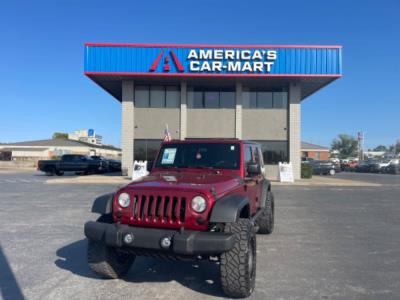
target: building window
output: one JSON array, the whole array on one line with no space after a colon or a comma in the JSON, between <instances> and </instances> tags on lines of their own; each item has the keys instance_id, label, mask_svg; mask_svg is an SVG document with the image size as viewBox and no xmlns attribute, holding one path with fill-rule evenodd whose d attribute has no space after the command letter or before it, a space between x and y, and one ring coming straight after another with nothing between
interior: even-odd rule
<instances>
[{"instance_id":1,"label":"building window","mask_svg":"<svg viewBox=\"0 0 400 300\"><path fill-rule=\"evenodd\" d=\"M243 90L243 98L242 107L245 109L286 109L288 100L288 93L284 91L269 91Z\"/></svg>"},{"instance_id":2,"label":"building window","mask_svg":"<svg viewBox=\"0 0 400 300\"><path fill-rule=\"evenodd\" d=\"M175 86L167 86L166 89L166 107L171 108L175 108L180 107L181 100L180 97L180 91L179 87Z\"/></svg>"},{"instance_id":3,"label":"building window","mask_svg":"<svg viewBox=\"0 0 400 300\"><path fill-rule=\"evenodd\" d=\"M162 108L166 106L166 98L165 87L163 86L150 86L150 107L155 108Z\"/></svg>"},{"instance_id":4,"label":"building window","mask_svg":"<svg viewBox=\"0 0 400 300\"><path fill-rule=\"evenodd\" d=\"M213 109L224 108L235 108L235 92L230 90L215 90L211 89L211 90L207 89L189 88L188 91L188 108L209 108Z\"/></svg>"},{"instance_id":5,"label":"building window","mask_svg":"<svg viewBox=\"0 0 400 300\"><path fill-rule=\"evenodd\" d=\"M158 152L159 149L162 142L162 140L148 139L135 139L134 142L134 159L137 160L141 160L154 161Z\"/></svg>"},{"instance_id":6,"label":"building window","mask_svg":"<svg viewBox=\"0 0 400 300\"><path fill-rule=\"evenodd\" d=\"M257 141L261 146L262 155L263 155L264 164L277 164L280 162L288 162L288 142L286 141Z\"/></svg>"},{"instance_id":7,"label":"building window","mask_svg":"<svg viewBox=\"0 0 400 300\"><path fill-rule=\"evenodd\" d=\"M287 108L288 98L288 93L286 92L273 92L273 107L276 108L281 108L285 109Z\"/></svg>"},{"instance_id":8,"label":"building window","mask_svg":"<svg viewBox=\"0 0 400 300\"><path fill-rule=\"evenodd\" d=\"M146 108L150 107L153 108L176 108L180 107L180 88L177 86L170 86L150 85L152 86L144 85L136 85L135 88L135 107Z\"/></svg>"},{"instance_id":9,"label":"building window","mask_svg":"<svg viewBox=\"0 0 400 300\"><path fill-rule=\"evenodd\" d=\"M188 101L190 109L191 108L202 108L204 107L203 102L203 92L199 91L192 91L194 92L189 92L189 97Z\"/></svg>"},{"instance_id":10,"label":"building window","mask_svg":"<svg viewBox=\"0 0 400 300\"><path fill-rule=\"evenodd\" d=\"M147 86L135 86L135 92L134 99L136 108L137 107L149 107L150 103L149 101L150 97L149 92L149 87Z\"/></svg>"},{"instance_id":11,"label":"building window","mask_svg":"<svg viewBox=\"0 0 400 300\"><path fill-rule=\"evenodd\" d=\"M235 106L236 99L235 98L235 92L223 91L221 92L220 93L220 107L223 108L234 108Z\"/></svg>"},{"instance_id":12,"label":"building window","mask_svg":"<svg viewBox=\"0 0 400 300\"><path fill-rule=\"evenodd\" d=\"M219 108L219 92L217 91L205 91L204 94L204 107L207 108Z\"/></svg>"}]
</instances>

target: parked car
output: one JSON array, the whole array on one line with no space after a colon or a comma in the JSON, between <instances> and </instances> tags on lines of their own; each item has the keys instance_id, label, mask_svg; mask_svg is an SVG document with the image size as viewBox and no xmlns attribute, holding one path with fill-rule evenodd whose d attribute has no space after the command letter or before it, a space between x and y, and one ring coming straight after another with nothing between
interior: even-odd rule
<instances>
[{"instance_id":1,"label":"parked car","mask_svg":"<svg viewBox=\"0 0 400 300\"><path fill-rule=\"evenodd\" d=\"M94 160L99 161L100 165L101 171L106 172L114 172L121 171L121 162L117 160L112 159L108 159L102 156L92 156L90 157Z\"/></svg>"},{"instance_id":2,"label":"parked car","mask_svg":"<svg viewBox=\"0 0 400 300\"><path fill-rule=\"evenodd\" d=\"M392 174L400 174L400 166L399 161L398 159L396 163L396 161L391 162L385 169L385 173Z\"/></svg>"},{"instance_id":3,"label":"parked car","mask_svg":"<svg viewBox=\"0 0 400 300\"><path fill-rule=\"evenodd\" d=\"M354 158L348 158L346 159L341 159L340 162L340 167L341 171L352 172L356 171L356 169L358 166L359 165L358 160L351 160Z\"/></svg>"},{"instance_id":4,"label":"parked car","mask_svg":"<svg viewBox=\"0 0 400 300\"><path fill-rule=\"evenodd\" d=\"M358 172L365 173L370 172L371 166L371 162L367 161L361 161L356 168L356 172Z\"/></svg>"},{"instance_id":5,"label":"parked car","mask_svg":"<svg viewBox=\"0 0 400 300\"><path fill-rule=\"evenodd\" d=\"M309 163L314 161L314 159L309 157L303 157L301 158L302 162Z\"/></svg>"},{"instance_id":6,"label":"parked car","mask_svg":"<svg viewBox=\"0 0 400 300\"><path fill-rule=\"evenodd\" d=\"M63 175L65 171L73 171L73 172L86 174L97 173L101 171L100 163L92 159L88 156L76 154L64 154L60 160L42 160L38 161L38 165L37 169L44 172L48 175L55 175L55 174L59 176Z\"/></svg>"},{"instance_id":7,"label":"parked car","mask_svg":"<svg viewBox=\"0 0 400 300\"><path fill-rule=\"evenodd\" d=\"M340 164L340 159L338 158L330 158L330 161L334 163L335 164Z\"/></svg>"},{"instance_id":8,"label":"parked car","mask_svg":"<svg viewBox=\"0 0 400 300\"><path fill-rule=\"evenodd\" d=\"M121 171L121 161L112 159L108 159L109 165L109 171L112 172L117 172Z\"/></svg>"},{"instance_id":9,"label":"parked car","mask_svg":"<svg viewBox=\"0 0 400 300\"><path fill-rule=\"evenodd\" d=\"M136 256L151 256L171 261L208 259L219 262L221 286L227 297L242 298L250 296L254 289L256 278L256 233L271 234L274 228L274 199L270 183L262 174L263 159L260 144L238 140L186 140L163 142L150 174L121 188L114 193L101 196L94 201L92 212L100 213L98 221L90 221L85 224L84 231L88 239L87 256L90 269L106 278L117 278L124 275L134 263Z\"/></svg>"},{"instance_id":10,"label":"parked car","mask_svg":"<svg viewBox=\"0 0 400 300\"><path fill-rule=\"evenodd\" d=\"M320 161L314 160L309 162L312 165L313 169L313 174L318 175L332 175L332 176L336 174L336 168L334 164L332 162L328 161Z\"/></svg>"},{"instance_id":11,"label":"parked car","mask_svg":"<svg viewBox=\"0 0 400 300\"><path fill-rule=\"evenodd\" d=\"M387 168L389 165L391 161L390 159L385 159L387 160L377 161L371 163L370 172L379 173L380 173L384 172L385 168Z\"/></svg>"}]
</instances>

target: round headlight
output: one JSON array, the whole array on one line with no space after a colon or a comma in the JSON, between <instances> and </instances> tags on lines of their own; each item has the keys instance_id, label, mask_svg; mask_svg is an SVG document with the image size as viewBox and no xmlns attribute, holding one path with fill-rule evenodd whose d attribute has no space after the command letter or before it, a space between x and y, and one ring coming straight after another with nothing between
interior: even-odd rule
<instances>
[{"instance_id":1,"label":"round headlight","mask_svg":"<svg viewBox=\"0 0 400 300\"><path fill-rule=\"evenodd\" d=\"M118 203L121 207L125 208L129 206L130 202L130 198L129 194L125 193L121 193L118 198Z\"/></svg>"},{"instance_id":2,"label":"round headlight","mask_svg":"<svg viewBox=\"0 0 400 300\"><path fill-rule=\"evenodd\" d=\"M204 212L207 206L206 204L206 200L201 196L196 196L192 199L191 203L191 207L195 212L200 213Z\"/></svg>"}]
</instances>

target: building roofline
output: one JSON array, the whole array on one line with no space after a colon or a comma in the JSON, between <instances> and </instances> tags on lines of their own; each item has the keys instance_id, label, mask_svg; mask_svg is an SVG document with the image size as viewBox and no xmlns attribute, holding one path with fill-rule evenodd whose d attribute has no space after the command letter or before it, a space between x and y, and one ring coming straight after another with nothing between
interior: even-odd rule
<instances>
[{"instance_id":1,"label":"building roofline","mask_svg":"<svg viewBox=\"0 0 400 300\"><path fill-rule=\"evenodd\" d=\"M49 139L37 140L25 141L3 144L1 145L4 147L78 147L83 146L107 150L112 150L121 151L121 149L113 146L105 145L98 145L75 140L61 138L59 139ZM46 145L46 142L55 141L57 140L64 141L72 142L76 145L62 145L62 141L59 145L50 144L50 143ZM35 146L34 143L38 143Z\"/></svg>"},{"instance_id":2,"label":"building roofline","mask_svg":"<svg viewBox=\"0 0 400 300\"><path fill-rule=\"evenodd\" d=\"M327 151L331 150L327 147L326 147L319 145L314 144L302 141L301 142L301 151L320 151Z\"/></svg>"},{"instance_id":3,"label":"building roofline","mask_svg":"<svg viewBox=\"0 0 400 300\"><path fill-rule=\"evenodd\" d=\"M94 75L95 76L139 76L158 77L162 76L167 77L219 77L217 78L224 77L276 77L291 78L307 77L309 78L314 77L318 77L333 78L334 79L342 77L342 74L305 74L301 73L297 74L275 74L271 73L261 74L245 74L241 73L231 74L200 73L202 74L186 73L159 73L137 72L101 72L85 71L84 74L89 77Z\"/></svg>"},{"instance_id":4,"label":"building roofline","mask_svg":"<svg viewBox=\"0 0 400 300\"><path fill-rule=\"evenodd\" d=\"M140 43L115 43L101 42L103 43L86 42L83 46L106 47L146 47L150 48L154 47L159 48L169 48L167 47L176 48L236 48L240 49L243 48L247 49L260 48L312 48L316 49L321 48L334 49L338 49L342 48L342 45L250 45L214 44L173 44L165 43L167 44L159 43L152 44Z\"/></svg>"}]
</instances>

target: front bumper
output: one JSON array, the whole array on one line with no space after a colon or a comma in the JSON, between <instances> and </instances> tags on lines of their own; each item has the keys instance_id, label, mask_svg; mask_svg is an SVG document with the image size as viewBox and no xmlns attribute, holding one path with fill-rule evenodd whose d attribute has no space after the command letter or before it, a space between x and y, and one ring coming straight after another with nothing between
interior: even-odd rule
<instances>
[{"instance_id":1,"label":"front bumper","mask_svg":"<svg viewBox=\"0 0 400 300\"><path fill-rule=\"evenodd\" d=\"M208 232L183 230L179 231L139 227L135 227L119 224L110 224L90 221L85 224L84 229L85 236L89 239L105 243L108 246L120 248L124 247L151 250L159 250L180 255L214 255L222 253L229 250L233 247L236 237L232 234L220 232ZM171 238L171 245L168 249L161 247L161 240L166 237ZM128 234L133 235L133 241L129 243L124 243L124 237Z\"/></svg>"}]
</instances>

